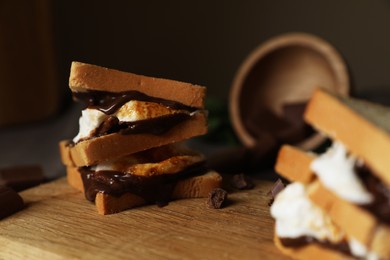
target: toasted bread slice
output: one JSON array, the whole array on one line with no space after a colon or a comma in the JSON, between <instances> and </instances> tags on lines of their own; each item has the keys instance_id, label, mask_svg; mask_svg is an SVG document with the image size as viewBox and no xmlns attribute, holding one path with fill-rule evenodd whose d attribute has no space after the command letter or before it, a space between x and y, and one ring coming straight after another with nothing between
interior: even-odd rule
<instances>
[{"instance_id":1,"label":"toasted bread slice","mask_svg":"<svg viewBox=\"0 0 390 260\"><path fill-rule=\"evenodd\" d=\"M216 171L210 171L202 175L193 177L191 177L178 181L175 186L171 195L172 200L178 199L207 197L212 190L221 186L222 178ZM146 203L143 198L131 193L126 193L118 197L107 194L97 193L95 201L98 213L103 215L116 213L128 209L143 205ZM84 192L83 180L82 179L78 167L67 167L67 179L69 184L80 191Z\"/></svg>"},{"instance_id":2,"label":"toasted bread slice","mask_svg":"<svg viewBox=\"0 0 390 260\"><path fill-rule=\"evenodd\" d=\"M310 165L315 156L314 154L307 153L303 152L299 149L289 145L283 145L279 150L275 167L275 171L284 177L291 181L297 181L303 183L310 183L315 177L315 176L310 169Z\"/></svg>"},{"instance_id":3,"label":"toasted bread slice","mask_svg":"<svg viewBox=\"0 0 390 260\"><path fill-rule=\"evenodd\" d=\"M310 183L306 182L309 186L309 197L314 203L328 213L332 220L345 231L347 235L353 237L373 251L384 257L390 258L390 244L385 242L390 238L390 226L379 223L377 219L371 213L357 205L353 204L342 199L322 185L319 180L315 178L313 173L310 174L310 162L315 159L315 156L290 146L283 146L280 153L282 157L278 158L276 168L281 175L292 181L312 179ZM302 172L302 176L297 176L299 172ZM290 156L285 156L287 154Z\"/></svg>"},{"instance_id":4,"label":"toasted bread slice","mask_svg":"<svg viewBox=\"0 0 390 260\"><path fill-rule=\"evenodd\" d=\"M383 106L356 99L343 97L337 97L318 88L314 93L307 106L304 114L305 120L315 128L333 139L340 142L345 145L350 153L363 160L383 182L390 186L390 161L385 151L390 151L390 109Z\"/></svg>"},{"instance_id":5,"label":"toasted bread slice","mask_svg":"<svg viewBox=\"0 0 390 260\"><path fill-rule=\"evenodd\" d=\"M295 259L310 260L314 259L319 260L337 260L354 259L354 258L337 251L323 247L315 243L311 243L301 247L295 248L289 247L285 247L281 242L279 238L275 232L274 242L278 249L282 251L286 255L290 256L290 257Z\"/></svg>"},{"instance_id":6,"label":"toasted bread slice","mask_svg":"<svg viewBox=\"0 0 390 260\"><path fill-rule=\"evenodd\" d=\"M312 201L328 213L332 220L341 227L348 235L353 237L361 243L365 245L374 252L386 259L390 259L390 245L387 241L390 239L390 226L379 222L370 212L354 204L348 202L340 198L328 190L317 180L312 184L310 186L309 196Z\"/></svg>"},{"instance_id":7,"label":"toasted bread slice","mask_svg":"<svg viewBox=\"0 0 390 260\"><path fill-rule=\"evenodd\" d=\"M204 107L204 101L206 90L206 88L201 86L172 80L149 77L120 71L83 63L79 62L72 62L69 83L70 88L74 92L84 92L88 90L107 91L112 92L137 91L152 97L160 98L175 101L191 107L200 108Z\"/></svg>"},{"instance_id":8,"label":"toasted bread slice","mask_svg":"<svg viewBox=\"0 0 390 260\"><path fill-rule=\"evenodd\" d=\"M90 166L102 161L108 161L130 154L156 147L181 141L207 133L207 117L205 113L197 113L192 118L177 125L164 134L160 135L144 134L134 134L124 135L117 133L107 135L79 142L73 145L68 140L62 141L59 143L62 161L65 165L81 167L82 166Z\"/></svg>"}]
</instances>

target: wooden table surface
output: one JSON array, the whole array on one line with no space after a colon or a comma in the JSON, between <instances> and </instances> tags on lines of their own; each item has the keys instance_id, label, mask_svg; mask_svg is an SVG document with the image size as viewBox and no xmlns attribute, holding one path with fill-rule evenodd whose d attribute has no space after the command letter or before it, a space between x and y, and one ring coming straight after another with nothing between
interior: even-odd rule
<instances>
[{"instance_id":1,"label":"wooden table surface","mask_svg":"<svg viewBox=\"0 0 390 260\"><path fill-rule=\"evenodd\" d=\"M273 182L256 179L256 186L253 190L240 191L229 194L230 204L222 209L209 209L206 205L206 199L194 199L175 201L162 208L152 205L138 208L112 215L98 215L93 204L84 199L83 195L68 185L65 178L57 180L20 193L27 204L25 209L7 218L0 221L0 259L149 259L284 259L274 246L272 240L274 223L269 214L268 198L267 194Z\"/></svg>"}]
</instances>

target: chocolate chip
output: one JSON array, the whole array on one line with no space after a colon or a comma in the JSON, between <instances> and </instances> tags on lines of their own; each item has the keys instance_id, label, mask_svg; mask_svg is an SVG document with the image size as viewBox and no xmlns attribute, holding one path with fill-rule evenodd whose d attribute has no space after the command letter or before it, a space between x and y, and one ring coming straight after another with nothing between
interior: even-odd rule
<instances>
[{"instance_id":1,"label":"chocolate chip","mask_svg":"<svg viewBox=\"0 0 390 260\"><path fill-rule=\"evenodd\" d=\"M280 178L274 183L274 184L270 191L266 194L271 197L269 202L268 205L271 206L277 194L282 191L285 187L286 186Z\"/></svg>"},{"instance_id":2,"label":"chocolate chip","mask_svg":"<svg viewBox=\"0 0 390 260\"><path fill-rule=\"evenodd\" d=\"M226 202L227 198L227 192L224 190L220 188L216 188L209 193L207 204L209 208L219 209L223 207Z\"/></svg>"},{"instance_id":3,"label":"chocolate chip","mask_svg":"<svg viewBox=\"0 0 390 260\"><path fill-rule=\"evenodd\" d=\"M45 182L46 178L44 175L42 168L38 165L28 165L24 166L17 166L5 168L0 169L0 184L11 188L17 191L20 191L40 184Z\"/></svg>"},{"instance_id":4,"label":"chocolate chip","mask_svg":"<svg viewBox=\"0 0 390 260\"><path fill-rule=\"evenodd\" d=\"M18 211L19 211L24 207L24 203L23 200L17 192L10 188L5 186L0 186L0 219L2 219L11 215Z\"/></svg>"},{"instance_id":5,"label":"chocolate chip","mask_svg":"<svg viewBox=\"0 0 390 260\"><path fill-rule=\"evenodd\" d=\"M246 175L242 173L240 174L238 174L234 175L231 181L231 183L232 187L233 187L240 190L245 190L254 188L255 185L254 184L252 180Z\"/></svg>"}]
</instances>

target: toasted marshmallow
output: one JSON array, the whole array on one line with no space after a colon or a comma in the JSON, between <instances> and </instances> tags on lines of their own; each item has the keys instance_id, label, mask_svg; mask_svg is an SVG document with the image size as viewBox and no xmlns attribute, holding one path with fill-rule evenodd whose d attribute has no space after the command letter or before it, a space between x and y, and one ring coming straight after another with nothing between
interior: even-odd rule
<instances>
[{"instance_id":1,"label":"toasted marshmallow","mask_svg":"<svg viewBox=\"0 0 390 260\"><path fill-rule=\"evenodd\" d=\"M311 163L311 168L318 177L323 185L331 191L347 201L358 204L364 204L372 202L373 197L366 189L354 171L354 167L357 161L356 157L349 155L345 147L340 143L334 142L332 146L328 149L326 153L322 154Z\"/></svg>"},{"instance_id":2,"label":"toasted marshmallow","mask_svg":"<svg viewBox=\"0 0 390 260\"><path fill-rule=\"evenodd\" d=\"M141 176L153 176L165 174L174 174L186 169L190 166L200 162L204 161L204 156L194 151L188 149L183 143L167 145L151 149L145 151L130 155L111 161L103 162L92 167L91 169L95 171L116 171Z\"/></svg>"},{"instance_id":3,"label":"toasted marshmallow","mask_svg":"<svg viewBox=\"0 0 390 260\"><path fill-rule=\"evenodd\" d=\"M116 117L122 122L131 122L153 118L176 113L190 113L184 110L176 110L163 105L157 103L131 100L119 108L115 113L111 115ZM91 109L87 108L82 111L82 115L79 120L80 127L77 136L73 140L74 143L77 143L80 139L89 138L92 134L94 130L100 126L100 125L108 116L102 112L96 109Z\"/></svg>"},{"instance_id":4,"label":"toasted marshmallow","mask_svg":"<svg viewBox=\"0 0 390 260\"><path fill-rule=\"evenodd\" d=\"M130 122L152 118L176 113L178 110L173 109L156 103L151 102L135 101L133 100L128 102L118 109L115 115L120 121L125 121Z\"/></svg>"},{"instance_id":5,"label":"toasted marshmallow","mask_svg":"<svg viewBox=\"0 0 390 260\"><path fill-rule=\"evenodd\" d=\"M302 236L311 236L321 241L326 240L336 243L341 241L345 234L336 226L334 224L329 217L323 210L311 202L307 195L306 188L303 184L297 182L286 186L277 196L271 207L271 214L276 220L276 234L280 237L296 238Z\"/></svg>"}]
</instances>

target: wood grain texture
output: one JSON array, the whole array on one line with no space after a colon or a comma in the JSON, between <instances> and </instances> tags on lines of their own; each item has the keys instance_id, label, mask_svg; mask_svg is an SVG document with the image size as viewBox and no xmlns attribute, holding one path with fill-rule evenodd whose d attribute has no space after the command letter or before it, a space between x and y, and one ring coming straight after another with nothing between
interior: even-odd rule
<instances>
[{"instance_id":1,"label":"wood grain texture","mask_svg":"<svg viewBox=\"0 0 390 260\"><path fill-rule=\"evenodd\" d=\"M230 194L231 203L227 207L218 210L206 208L205 199L195 199L175 201L162 208L152 205L130 210L117 214L105 216L98 215L94 205L85 200L82 194L68 185L64 178L21 193L27 205L26 209L0 222L0 259L107 259L209 259L284 259L272 242L274 222L269 215L268 199L266 195L273 183L266 181L257 181L255 190L243 191Z\"/></svg>"}]
</instances>

